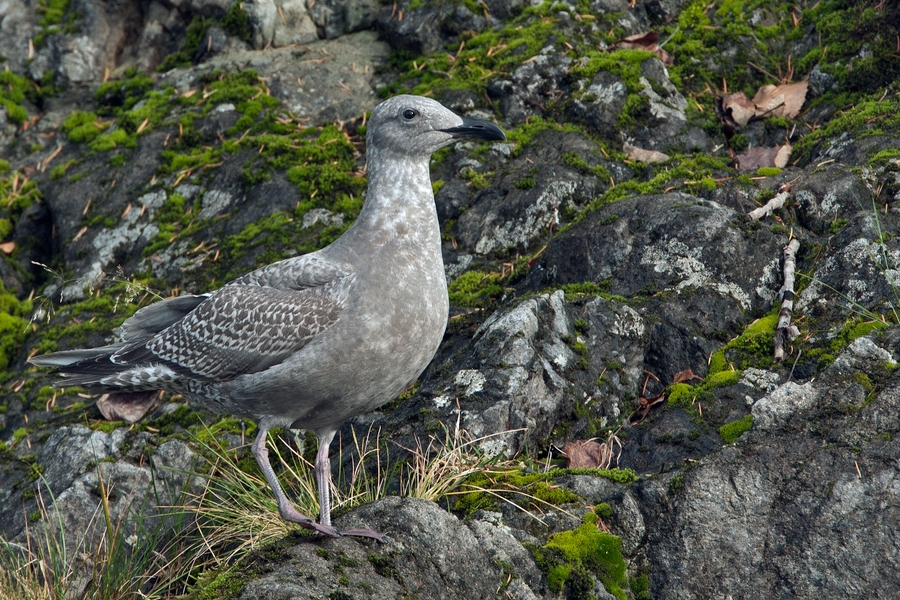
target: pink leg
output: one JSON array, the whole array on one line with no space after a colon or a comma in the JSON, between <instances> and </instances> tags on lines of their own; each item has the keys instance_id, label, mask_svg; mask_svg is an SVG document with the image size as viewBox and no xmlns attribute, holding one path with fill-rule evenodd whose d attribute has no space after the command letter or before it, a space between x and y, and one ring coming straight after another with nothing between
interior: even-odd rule
<instances>
[{"instance_id":1,"label":"pink leg","mask_svg":"<svg viewBox=\"0 0 900 600\"><path fill-rule=\"evenodd\" d=\"M331 504L330 500L331 468L329 458L329 448L336 431L327 431L318 437L319 446L316 457L315 466L315 472L320 504L320 523L324 526L331 526L330 514ZM389 540L382 534L370 529L351 529L342 531L340 535L371 538L383 543Z\"/></svg>"},{"instance_id":2,"label":"pink leg","mask_svg":"<svg viewBox=\"0 0 900 600\"><path fill-rule=\"evenodd\" d=\"M275 495L281 517L287 521L296 523L302 527L316 532L323 535L334 537L342 536L330 523L322 524L317 523L312 519L298 512L286 496L280 485L268 459L268 451L266 447L267 428L260 425L260 430L251 448L261 470Z\"/></svg>"}]
</instances>

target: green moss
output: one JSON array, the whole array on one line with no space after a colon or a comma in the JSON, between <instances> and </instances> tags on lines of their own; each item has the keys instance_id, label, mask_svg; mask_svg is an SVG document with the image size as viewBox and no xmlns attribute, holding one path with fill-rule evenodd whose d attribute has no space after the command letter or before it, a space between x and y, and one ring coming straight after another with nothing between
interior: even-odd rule
<instances>
[{"instance_id":1,"label":"green moss","mask_svg":"<svg viewBox=\"0 0 900 600\"><path fill-rule=\"evenodd\" d=\"M633 469L588 469L584 468L564 469L559 469L553 468L547 474L548 477L553 478L569 475L587 475L597 477L602 477L609 480L628 485L637 481L638 476Z\"/></svg>"},{"instance_id":2,"label":"green moss","mask_svg":"<svg viewBox=\"0 0 900 600\"><path fill-rule=\"evenodd\" d=\"M782 170L776 167L762 167L757 170L757 175L764 177L773 177L781 174Z\"/></svg>"},{"instance_id":3,"label":"green moss","mask_svg":"<svg viewBox=\"0 0 900 600\"><path fill-rule=\"evenodd\" d=\"M566 589L566 598L588 599L595 579L601 581L606 590L620 600L625 600L629 582L626 573L626 564L621 552L621 538L597 529L597 525L586 518L584 524L573 530L560 532L551 536L542 548L532 544L528 547L539 567L547 575L548 585L553 592L558 593Z\"/></svg>"},{"instance_id":4,"label":"green moss","mask_svg":"<svg viewBox=\"0 0 900 600\"><path fill-rule=\"evenodd\" d=\"M212 19L204 18L199 15L195 15L186 28L184 41L181 49L167 56L157 68L158 72L164 72L177 67L186 66L191 66L193 58L201 43L205 41L207 29L216 22ZM247 18L246 13L241 9L245 19ZM232 14L230 10L228 15Z\"/></svg>"},{"instance_id":5,"label":"green moss","mask_svg":"<svg viewBox=\"0 0 900 600\"><path fill-rule=\"evenodd\" d=\"M871 393L875 387L870 378L867 374L860 372L856 372L851 376L854 381L863 387L863 388L867 394Z\"/></svg>"},{"instance_id":6,"label":"green moss","mask_svg":"<svg viewBox=\"0 0 900 600\"><path fill-rule=\"evenodd\" d=\"M116 129L94 139L90 145L91 149L97 152L101 152L111 150L120 146L131 148L136 147L136 140L123 129Z\"/></svg>"},{"instance_id":7,"label":"green moss","mask_svg":"<svg viewBox=\"0 0 900 600\"><path fill-rule=\"evenodd\" d=\"M708 376L704 381L703 385L708 389L732 385L738 382L742 375L742 371L738 370L734 370L732 371L722 371Z\"/></svg>"},{"instance_id":8,"label":"green moss","mask_svg":"<svg viewBox=\"0 0 900 600\"><path fill-rule=\"evenodd\" d=\"M83 17L83 13L76 10L70 10L71 0L39 0L36 11L42 16L38 23L40 29L33 38L33 43L36 48L44 47L49 36L60 33L74 33L78 31L77 21Z\"/></svg>"},{"instance_id":9,"label":"green moss","mask_svg":"<svg viewBox=\"0 0 900 600\"><path fill-rule=\"evenodd\" d=\"M667 402L669 406L685 408L690 407L698 393L693 386L685 383L674 383L668 389Z\"/></svg>"},{"instance_id":10,"label":"green moss","mask_svg":"<svg viewBox=\"0 0 900 600\"><path fill-rule=\"evenodd\" d=\"M13 231L14 227L11 220L4 218L0 218L0 242L7 238Z\"/></svg>"},{"instance_id":11,"label":"green moss","mask_svg":"<svg viewBox=\"0 0 900 600\"><path fill-rule=\"evenodd\" d=\"M101 84L95 93L95 99L98 105L98 112L103 115L110 115L117 116L131 109L144 98L147 93L153 88L154 82L153 78L135 67L130 67L120 79L109 81Z\"/></svg>"},{"instance_id":12,"label":"green moss","mask_svg":"<svg viewBox=\"0 0 900 600\"><path fill-rule=\"evenodd\" d=\"M237 597L248 583L247 572L234 566L219 569L214 569L201 573L192 593L188 596L200 600L217 600L223 598Z\"/></svg>"},{"instance_id":13,"label":"green moss","mask_svg":"<svg viewBox=\"0 0 900 600\"><path fill-rule=\"evenodd\" d=\"M243 2L234 2L221 22L222 28L229 34L242 40L247 43L252 42L252 26L248 16L243 7Z\"/></svg>"},{"instance_id":14,"label":"green moss","mask_svg":"<svg viewBox=\"0 0 900 600\"><path fill-rule=\"evenodd\" d=\"M900 127L900 98L896 93L883 98L883 92L879 91L871 96L860 101L835 115L826 126L809 133L798 141L794 147L793 157L802 158L807 157L814 148L829 140L841 138L843 134L849 134L856 138L860 138L881 133L885 130L891 130Z\"/></svg>"},{"instance_id":15,"label":"green moss","mask_svg":"<svg viewBox=\"0 0 900 600\"><path fill-rule=\"evenodd\" d=\"M504 289L500 282L500 274L474 270L465 272L450 283L448 287L450 304L459 307L477 307L498 299L502 296Z\"/></svg>"},{"instance_id":16,"label":"green moss","mask_svg":"<svg viewBox=\"0 0 900 600\"><path fill-rule=\"evenodd\" d=\"M100 123L97 113L76 110L67 117L60 127L62 131L68 134L68 141L82 143L90 143L96 138L108 127L108 123Z\"/></svg>"},{"instance_id":17,"label":"green moss","mask_svg":"<svg viewBox=\"0 0 900 600\"><path fill-rule=\"evenodd\" d=\"M7 118L12 124L20 125L28 119L28 113L23 104L25 100L27 88L31 86L26 79L8 70L4 70L0 72L0 107L5 107L7 114Z\"/></svg>"},{"instance_id":18,"label":"green moss","mask_svg":"<svg viewBox=\"0 0 900 600\"><path fill-rule=\"evenodd\" d=\"M724 350L719 350L714 353L711 356L709 364L708 375L712 375L721 372L728 368L728 364L726 359Z\"/></svg>"},{"instance_id":19,"label":"green moss","mask_svg":"<svg viewBox=\"0 0 900 600\"><path fill-rule=\"evenodd\" d=\"M731 365L736 366L738 371L751 366L758 368L769 368L774 364L773 355L773 336L778 320L777 305L770 314L759 319L747 326L744 331L736 338L730 341L712 356L709 374L716 375L724 371Z\"/></svg>"},{"instance_id":20,"label":"green moss","mask_svg":"<svg viewBox=\"0 0 900 600\"><path fill-rule=\"evenodd\" d=\"M753 422L753 416L749 414L744 417L735 421L722 425L719 429L719 433L722 439L725 444L732 444L745 432L752 428Z\"/></svg>"},{"instance_id":21,"label":"green moss","mask_svg":"<svg viewBox=\"0 0 900 600\"><path fill-rule=\"evenodd\" d=\"M875 331L887 328L888 324L882 321L871 320L869 321L864 321L848 324L842 332L842 336L846 339L848 343L856 339L867 335Z\"/></svg>"},{"instance_id":22,"label":"green moss","mask_svg":"<svg viewBox=\"0 0 900 600\"><path fill-rule=\"evenodd\" d=\"M900 149L896 148L887 148L889 149L882 150L874 154L869 160L869 164L873 166L885 166L890 163L896 163L900 158Z\"/></svg>"},{"instance_id":23,"label":"green moss","mask_svg":"<svg viewBox=\"0 0 900 600\"><path fill-rule=\"evenodd\" d=\"M0 282L0 372L4 371L15 358L25 339L25 333L29 325L29 321L26 317L32 312L32 301L20 301L12 294L6 291Z\"/></svg>"},{"instance_id":24,"label":"green moss","mask_svg":"<svg viewBox=\"0 0 900 600\"><path fill-rule=\"evenodd\" d=\"M630 588L635 600L653 600L653 597L649 590L649 577L646 573L638 576L630 578L629 582Z\"/></svg>"},{"instance_id":25,"label":"green moss","mask_svg":"<svg viewBox=\"0 0 900 600\"><path fill-rule=\"evenodd\" d=\"M11 170L11 166L9 162L5 160L1 159L0 160L0 175L4 174L10 171Z\"/></svg>"}]
</instances>

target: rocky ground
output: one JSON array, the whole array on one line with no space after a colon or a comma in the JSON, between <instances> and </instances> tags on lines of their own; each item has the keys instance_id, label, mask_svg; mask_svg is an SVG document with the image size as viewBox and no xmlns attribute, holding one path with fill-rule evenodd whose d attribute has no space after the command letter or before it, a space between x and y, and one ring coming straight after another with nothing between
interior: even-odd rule
<instances>
[{"instance_id":1,"label":"rocky ground","mask_svg":"<svg viewBox=\"0 0 900 600\"><path fill-rule=\"evenodd\" d=\"M0 3L0 440L0 597L53 597L331 598L890 598L900 596L900 466L900 236L900 7L878 0L767 1L603 0L450 2L446 0L189 1L7 0ZM224 519L176 508L184 504L220 507L218 480L256 473L245 444L254 424L197 412L168 396L137 424L105 420L95 399L77 388L53 389L53 377L26 364L37 353L105 343L125 318L157 297L209 290L256 266L325 246L349 226L364 201L364 115L384 97L400 92L430 95L464 116L495 120L510 136L507 144L460 143L435 155L432 168L453 316L440 351L414 388L380 411L348 422L334 444L334 466L345 491L371 478L383 487L338 509L337 527L373 526L393 541L313 540L272 521L249 522L223 541L200 535ZM429 494L398 481L390 466L426 453L444 447L444 470L423 477L449 486ZM778 319L785 299L793 300L792 329ZM360 438L377 435L357 472ZM787 335L783 360L775 360L775 333ZM747 215L772 200L782 201L762 217ZM42 571L21 566L36 557L47 560ZM298 446L285 434L278 447Z\"/></svg>"}]
</instances>

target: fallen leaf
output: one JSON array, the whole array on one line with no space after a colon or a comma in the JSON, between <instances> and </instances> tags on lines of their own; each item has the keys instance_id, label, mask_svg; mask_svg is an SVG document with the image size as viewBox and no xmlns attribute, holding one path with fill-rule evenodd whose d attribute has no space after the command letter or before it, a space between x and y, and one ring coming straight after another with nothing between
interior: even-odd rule
<instances>
[{"instance_id":1,"label":"fallen leaf","mask_svg":"<svg viewBox=\"0 0 900 600\"><path fill-rule=\"evenodd\" d=\"M611 448L604 443L600 443L593 440L572 440L563 447L562 452L566 458L566 468L608 468L612 454Z\"/></svg>"},{"instance_id":2,"label":"fallen leaf","mask_svg":"<svg viewBox=\"0 0 900 600\"><path fill-rule=\"evenodd\" d=\"M676 374L673 379L672 383L680 383L694 379L702 380L703 378L693 373L691 369L686 369Z\"/></svg>"},{"instance_id":3,"label":"fallen leaf","mask_svg":"<svg viewBox=\"0 0 900 600\"><path fill-rule=\"evenodd\" d=\"M16 245L14 241L4 243L0 244L0 251L4 252L5 254L10 255L15 249Z\"/></svg>"},{"instance_id":4,"label":"fallen leaf","mask_svg":"<svg viewBox=\"0 0 900 600\"><path fill-rule=\"evenodd\" d=\"M752 103L742 91L734 94L728 94L721 97L720 102L721 108L720 113L720 117L735 129L742 127L748 124L750 120L756 116L756 110Z\"/></svg>"},{"instance_id":5,"label":"fallen leaf","mask_svg":"<svg viewBox=\"0 0 900 600\"><path fill-rule=\"evenodd\" d=\"M788 144L766 148L757 147L751 148L740 154L735 157L736 167L740 170L755 170L765 167L774 167L783 168L787 163L793 148Z\"/></svg>"},{"instance_id":6,"label":"fallen leaf","mask_svg":"<svg viewBox=\"0 0 900 600\"><path fill-rule=\"evenodd\" d=\"M125 421L129 423L135 423L143 417L155 403L158 395L158 391L145 391L147 392L104 394L97 401L97 406L104 418L111 421Z\"/></svg>"},{"instance_id":7,"label":"fallen leaf","mask_svg":"<svg viewBox=\"0 0 900 600\"><path fill-rule=\"evenodd\" d=\"M808 80L804 79L798 82L776 86L768 85L761 87L753 98L753 102L759 116L781 116L793 119L798 115L805 101L808 88Z\"/></svg>"},{"instance_id":8,"label":"fallen leaf","mask_svg":"<svg viewBox=\"0 0 900 600\"><path fill-rule=\"evenodd\" d=\"M623 146L623 150L628 157L640 162L647 163L653 163L664 162L670 158L668 155L661 152L639 148L630 144L624 143Z\"/></svg>"},{"instance_id":9,"label":"fallen leaf","mask_svg":"<svg viewBox=\"0 0 900 600\"><path fill-rule=\"evenodd\" d=\"M745 126L751 121L758 118L773 117L786 117L792 119L798 115L805 101L808 88L808 80L803 80L798 82L776 86L769 84L758 89L753 99L748 99L744 93L726 94L720 97L717 106L717 112L720 119L726 126L735 129Z\"/></svg>"},{"instance_id":10,"label":"fallen leaf","mask_svg":"<svg viewBox=\"0 0 900 600\"><path fill-rule=\"evenodd\" d=\"M669 66L674 63L674 57L656 44L659 38L658 33L653 31L626 37L610 46L613 49L635 49L648 51L654 53L665 65Z\"/></svg>"},{"instance_id":11,"label":"fallen leaf","mask_svg":"<svg viewBox=\"0 0 900 600\"><path fill-rule=\"evenodd\" d=\"M640 397L639 399L640 407L632 413L628 421L633 425L642 422L647 416L653 406L662 402L665 398L665 391L653 397Z\"/></svg>"}]
</instances>

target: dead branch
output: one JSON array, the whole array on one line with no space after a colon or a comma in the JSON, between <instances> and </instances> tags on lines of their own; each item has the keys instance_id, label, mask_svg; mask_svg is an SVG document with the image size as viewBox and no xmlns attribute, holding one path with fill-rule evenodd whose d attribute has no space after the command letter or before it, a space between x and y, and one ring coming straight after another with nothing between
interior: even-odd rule
<instances>
[{"instance_id":1,"label":"dead branch","mask_svg":"<svg viewBox=\"0 0 900 600\"><path fill-rule=\"evenodd\" d=\"M792 310L794 295L794 281L796 264L795 256L800 244L798 239L793 238L783 250L784 258L784 283L780 293L782 297L782 305L776 330L774 336L774 363L780 363L784 361L785 346L798 336L800 332L796 325L791 325Z\"/></svg>"},{"instance_id":2,"label":"dead branch","mask_svg":"<svg viewBox=\"0 0 900 600\"><path fill-rule=\"evenodd\" d=\"M772 214L776 210L782 207L789 196L787 190L779 193L774 197L764 206L756 208L748 213L748 217L753 221L755 221Z\"/></svg>"}]
</instances>

